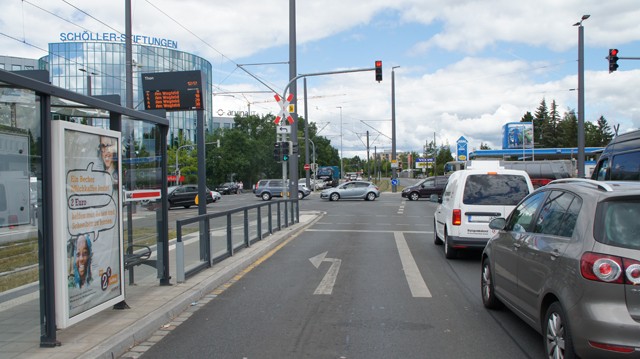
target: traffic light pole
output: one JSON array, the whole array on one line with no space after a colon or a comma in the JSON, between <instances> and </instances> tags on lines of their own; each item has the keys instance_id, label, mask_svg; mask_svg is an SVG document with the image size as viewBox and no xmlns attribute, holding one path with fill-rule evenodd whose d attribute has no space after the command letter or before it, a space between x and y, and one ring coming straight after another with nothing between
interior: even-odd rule
<instances>
[{"instance_id":1,"label":"traffic light pole","mask_svg":"<svg viewBox=\"0 0 640 359\"><path fill-rule=\"evenodd\" d=\"M303 78L317 76L337 74L358 72L371 71L376 71L376 67L368 68L348 70L336 71L302 74L293 77L285 87L282 93L282 99L287 99L286 94L288 90L298 79ZM295 193L297 193L298 180L297 173L292 173L291 178L293 182L289 187L293 193L295 188ZM287 169L286 162L283 162L283 178L286 184L286 171ZM295 162L297 165L299 153L294 153L295 156L291 156L290 160ZM297 133L295 138L292 136L293 141L292 146L295 148L299 148L297 141ZM305 140L308 140L308 136L305 136ZM304 147L308 148L308 144Z\"/></svg>"}]
</instances>

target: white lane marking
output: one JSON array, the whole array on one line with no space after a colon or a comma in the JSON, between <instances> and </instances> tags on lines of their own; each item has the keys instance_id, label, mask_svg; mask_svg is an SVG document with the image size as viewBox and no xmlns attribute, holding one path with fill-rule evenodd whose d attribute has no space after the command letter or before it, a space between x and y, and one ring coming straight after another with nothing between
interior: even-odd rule
<instances>
[{"instance_id":1,"label":"white lane marking","mask_svg":"<svg viewBox=\"0 0 640 359\"><path fill-rule=\"evenodd\" d=\"M395 241L397 246L400 257L405 275L413 297L421 297L430 298L432 296L424 280L412 255L402 232L394 232Z\"/></svg>"},{"instance_id":2,"label":"white lane marking","mask_svg":"<svg viewBox=\"0 0 640 359\"><path fill-rule=\"evenodd\" d=\"M320 254L309 259L314 266L318 269L322 261L328 262L332 262L331 266L314 292L314 295L331 295L341 264L341 260L333 258L325 258L328 252L324 252Z\"/></svg>"}]
</instances>

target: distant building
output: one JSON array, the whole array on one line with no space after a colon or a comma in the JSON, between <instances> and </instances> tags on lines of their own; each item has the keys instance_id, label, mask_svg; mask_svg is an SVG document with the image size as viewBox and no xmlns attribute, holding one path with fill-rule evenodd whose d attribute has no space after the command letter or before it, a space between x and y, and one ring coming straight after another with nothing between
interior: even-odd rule
<instances>
[{"instance_id":1,"label":"distant building","mask_svg":"<svg viewBox=\"0 0 640 359\"><path fill-rule=\"evenodd\" d=\"M0 69L8 71L12 71L33 70L38 69L38 60L34 59L22 58L8 56L4 56L0 55Z\"/></svg>"}]
</instances>

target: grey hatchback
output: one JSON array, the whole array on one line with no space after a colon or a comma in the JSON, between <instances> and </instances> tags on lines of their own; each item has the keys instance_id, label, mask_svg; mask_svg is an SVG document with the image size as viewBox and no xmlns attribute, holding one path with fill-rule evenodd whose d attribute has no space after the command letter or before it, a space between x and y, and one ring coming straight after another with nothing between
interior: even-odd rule
<instances>
[{"instance_id":1,"label":"grey hatchback","mask_svg":"<svg viewBox=\"0 0 640 359\"><path fill-rule=\"evenodd\" d=\"M342 199L363 199L367 201L373 201L380 196L380 192L377 186L371 182L363 181L350 181L340 184L339 186L323 190L320 195L321 199L327 199L331 201L336 201Z\"/></svg>"},{"instance_id":2,"label":"grey hatchback","mask_svg":"<svg viewBox=\"0 0 640 359\"><path fill-rule=\"evenodd\" d=\"M640 358L640 182L602 182L575 178L554 181L524 198L507 218L496 218L489 223L491 228L499 231L487 244L482 255L481 295L485 307L495 309L504 304L535 329L542 333L547 358Z\"/></svg>"}]
</instances>

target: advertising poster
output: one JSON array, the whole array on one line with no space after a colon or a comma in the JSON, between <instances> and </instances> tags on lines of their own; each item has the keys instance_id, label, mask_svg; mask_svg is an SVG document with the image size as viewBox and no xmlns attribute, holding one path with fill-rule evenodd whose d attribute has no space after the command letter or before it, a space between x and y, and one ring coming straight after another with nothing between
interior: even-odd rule
<instances>
[{"instance_id":1,"label":"advertising poster","mask_svg":"<svg viewBox=\"0 0 640 359\"><path fill-rule=\"evenodd\" d=\"M122 225L121 208L120 160L121 146L120 133L62 121L53 121L54 155L54 207L61 210L54 212L54 247L56 251L56 299L57 327L64 328L124 300Z\"/></svg>"},{"instance_id":2,"label":"advertising poster","mask_svg":"<svg viewBox=\"0 0 640 359\"><path fill-rule=\"evenodd\" d=\"M533 124L530 122L519 122L517 123L508 123L503 126L503 149L530 149L534 147L533 138Z\"/></svg>"}]
</instances>

